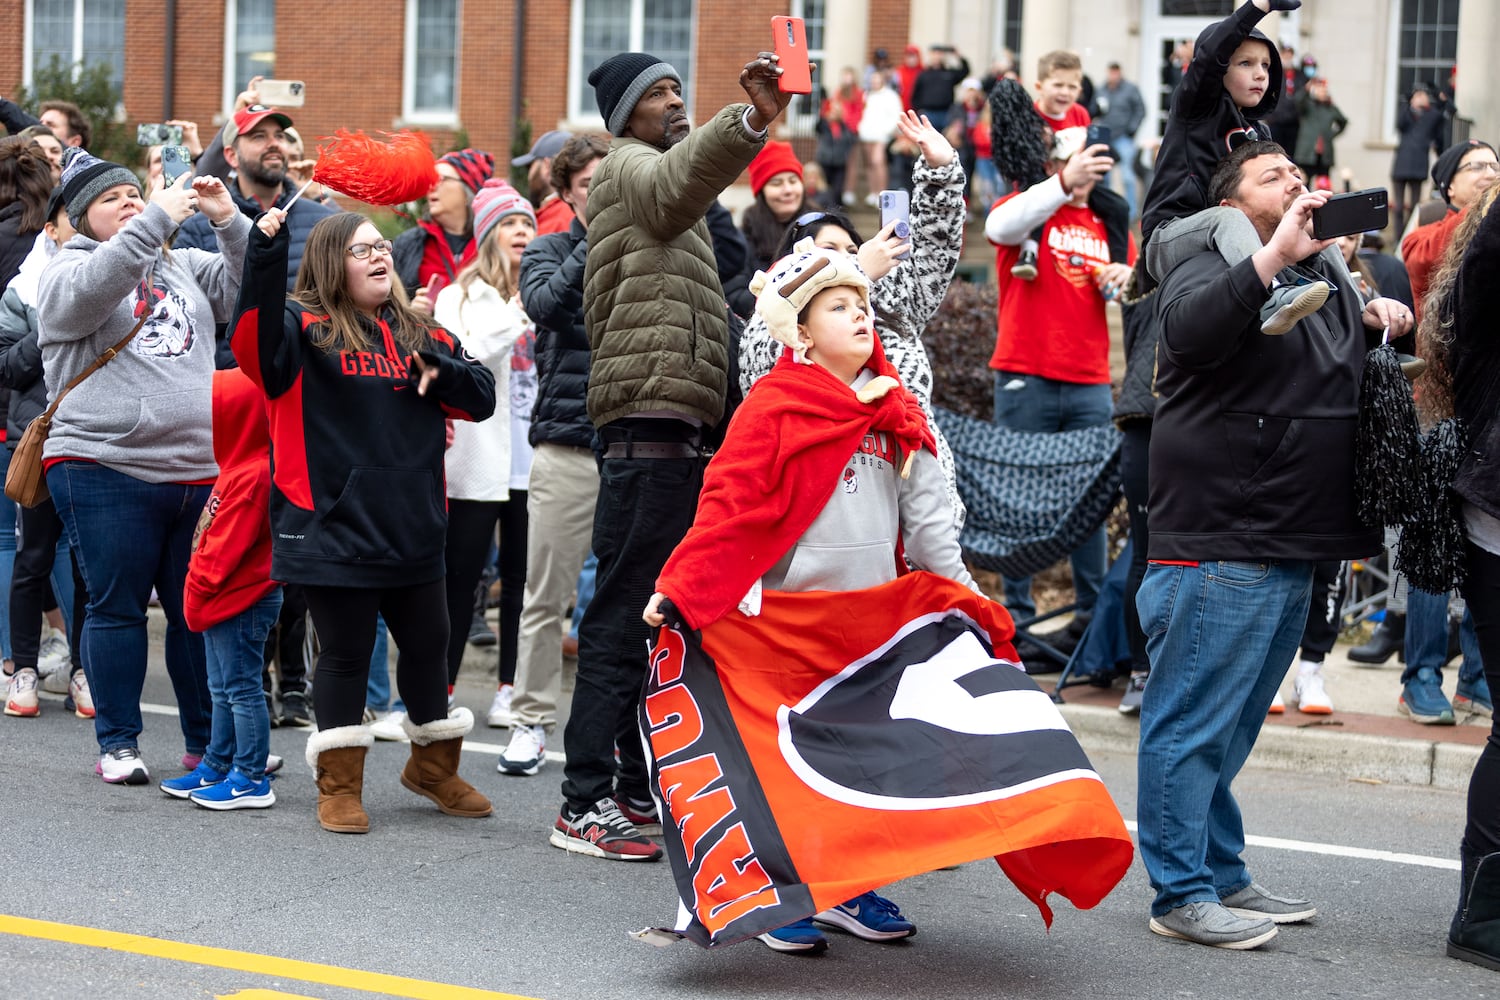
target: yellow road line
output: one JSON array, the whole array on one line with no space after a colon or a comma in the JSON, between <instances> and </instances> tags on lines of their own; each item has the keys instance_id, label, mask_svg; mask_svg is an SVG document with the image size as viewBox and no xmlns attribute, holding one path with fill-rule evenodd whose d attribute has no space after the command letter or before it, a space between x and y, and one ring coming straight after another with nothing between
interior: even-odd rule
<instances>
[{"instance_id":1,"label":"yellow road line","mask_svg":"<svg viewBox=\"0 0 1500 1000\"><path fill-rule=\"evenodd\" d=\"M168 960L313 983L414 1000L536 1000L515 994L503 993L214 947L0 914L0 933L137 954Z\"/></svg>"}]
</instances>

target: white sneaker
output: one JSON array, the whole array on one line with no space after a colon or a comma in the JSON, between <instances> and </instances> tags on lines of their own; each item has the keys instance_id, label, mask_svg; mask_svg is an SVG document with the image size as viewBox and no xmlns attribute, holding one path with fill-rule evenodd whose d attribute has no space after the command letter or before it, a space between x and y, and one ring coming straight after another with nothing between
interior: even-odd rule
<instances>
[{"instance_id":1,"label":"white sneaker","mask_svg":"<svg viewBox=\"0 0 1500 1000\"><path fill-rule=\"evenodd\" d=\"M35 670L21 668L15 671L9 681L7 698L3 714L16 717L35 717L40 714L39 701L37 693L38 676Z\"/></svg>"},{"instance_id":2,"label":"white sneaker","mask_svg":"<svg viewBox=\"0 0 1500 1000\"><path fill-rule=\"evenodd\" d=\"M545 758L545 731L542 725L515 727L507 746L500 756L497 769L501 773L520 776L534 776L543 765Z\"/></svg>"},{"instance_id":3,"label":"white sneaker","mask_svg":"<svg viewBox=\"0 0 1500 1000\"><path fill-rule=\"evenodd\" d=\"M44 623L38 653L38 673L44 678L61 671L65 679L71 668L70 648L64 633Z\"/></svg>"},{"instance_id":4,"label":"white sneaker","mask_svg":"<svg viewBox=\"0 0 1500 1000\"><path fill-rule=\"evenodd\" d=\"M1300 712L1305 714L1324 715L1331 714L1334 710L1331 700L1325 691L1324 680L1320 670L1299 672L1294 681L1294 689Z\"/></svg>"},{"instance_id":5,"label":"white sneaker","mask_svg":"<svg viewBox=\"0 0 1500 1000\"><path fill-rule=\"evenodd\" d=\"M502 684L498 689L488 713L488 726L494 728L512 728L515 724L514 716L511 709L514 688L513 684Z\"/></svg>"},{"instance_id":6,"label":"white sneaker","mask_svg":"<svg viewBox=\"0 0 1500 1000\"><path fill-rule=\"evenodd\" d=\"M1280 715L1285 713L1285 702L1279 688L1268 710L1268 714L1273 715Z\"/></svg>"},{"instance_id":7,"label":"white sneaker","mask_svg":"<svg viewBox=\"0 0 1500 1000\"><path fill-rule=\"evenodd\" d=\"M74 708L74 712L77 717L89 719L96 717L96 711L84 671L78 670L70 675L68 692L72 699Z\"/></svg>"},{"instance_id":8,"label":"white sneaker","mask_svg":"<svg viewBox=\"0 0 1500 1000\"><path fill-rule=\"evenodd\" d=\"M113 750L101 756L95 770L106 783L141 785L149 782L149 774L140 756L138 749L134 747L127 747Z\"/></svg>"},{"instance_id":9,"label":"white sneaker","mask_svg":"<svg viewBox=\"0 0 1500 1000\"><path fill-rule=\"evenodd\" d=\"M378 740L388 741L409 742L409 738L406 733L402 724L407 714L403 711L392 711L382 716L375 722L369 726L370 731L374 738Z\"/></svg>"}]
</instances>

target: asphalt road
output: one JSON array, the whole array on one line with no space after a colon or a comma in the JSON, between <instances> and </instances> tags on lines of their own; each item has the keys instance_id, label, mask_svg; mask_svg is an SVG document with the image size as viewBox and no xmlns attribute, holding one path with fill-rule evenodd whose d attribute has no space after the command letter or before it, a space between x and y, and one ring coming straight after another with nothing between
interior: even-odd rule
<instances>
[{"instance_id":1,"label":"asphalt road","mask_svg":"<svg viewBox=\"0 0 1500 1000\"><path fill-rule=\"evenodd\" d=\"M496 815L481 821L446 818L397 782L406 747L377 743L366 770L366 801L374 828L367 836L338 836L316 828L315 787L302 757L306 732L273 730L271 748L289 759L273 809L219 814L167 798L155 787L107 787L92 774L92 728L52 700L39 720L0 719L0 998L367 997L373 995L445 997L514 995L552 1000L638 998L860 998L1479 997L1500 995L1500 976L1442 956L1443 935L1455 902L1458 875L1444 867L1254 845L1247 852L1259 880L1274 890L1311 896L1322 911L1312 924L1289 927L1257 953L1226 952L1160 939L1145 928L1150 889L1140 863L1095 911L1079 912L1060 900L1052 931L989 861L914 878L888 889L920 929L910 942L881 946L835 934L828 954L810 959L777 954L751 941L713 954L686 943L659 950L630 939L632 929L672 923L676 905L666 864L615 863L569 855L548 845L546 835L559 803L560 764L550 761L534 779L497 775L493 750L465 753L463 770L496 804ZM1461 793L1264 771L1245 773L1238 788L1250 834L1429 857L1439 866L1455 857L1465 807ZM174 716L151 713L140 744L154 779L179 774L180 736ZM1126 817L1134 814L1134 757L1100 753L1093 757ZM477 677L461 687L462 700L479 714L489 704L485 682ZM169 687L159 667L148 680L146 701L171 703ZM99 930L160 938L165 944L99 937ZM498 745L504 735L484 729L474 737ZM187 945L231 950L206 955Z\"/></svg>"}]
</instances>

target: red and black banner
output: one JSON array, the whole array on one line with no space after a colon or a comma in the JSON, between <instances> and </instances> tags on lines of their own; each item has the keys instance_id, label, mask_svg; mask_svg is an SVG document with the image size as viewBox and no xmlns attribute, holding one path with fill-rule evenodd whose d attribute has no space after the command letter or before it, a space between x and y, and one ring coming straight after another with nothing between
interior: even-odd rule
<instances>
[{"instance_id":1,"label":"red and black banner","mask_svg":"<svg viewBox=\"0 0 1500 1000\"><path fill-rule=\"evenodd\" d=\"M765 593L759 617L731 613L700 632L663 626L653 647L640 721L649 741L652 786L662 806L665 844L684 910L677 932L707 947L732 943L790 923L890 882L953 864L991 856L1051 924L1047 895L1056 892L1080 908L1092 908L1114 887L1129 867L1134 849L1116 805L1048 696L1015 663L1012 623L1004 608L947 579L913 572L879 588L851 593Z\"/></svg>"}]
</instances>

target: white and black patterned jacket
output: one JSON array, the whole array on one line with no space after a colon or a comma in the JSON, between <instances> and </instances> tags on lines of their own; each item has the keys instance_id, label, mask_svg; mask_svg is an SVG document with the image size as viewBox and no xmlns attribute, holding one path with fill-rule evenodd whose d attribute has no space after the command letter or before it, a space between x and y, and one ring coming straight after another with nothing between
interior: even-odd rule
<instances>
[{"instance_id":1,"label":"white and black patterned jacket","mask_svg":"<svg viewBox=\"0 0 1500 1000\"><path fill-rule=\"evenodd\" d=\"M919 157L914 172L910 212L914 246L909 260L899 262L893 270L871 286L871 297L876 328L886 355L905 385L918 399L935 434L948 497L953 508L955 532L962 528L966 510L957 490L951 452L934 418L932 406L933 372L920 336L942 302L953 279L962 250L965 218L965 174L956 156L948 166L934 167ZM757 314L751 317L740 340L740 384L746 393L752 384L771 370L779 357L783 346L772 338L763 319Z\"/></svg>"}]
</instances>

